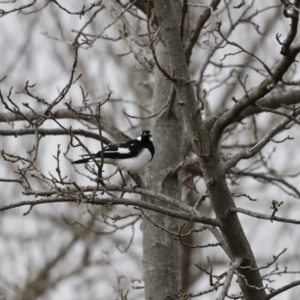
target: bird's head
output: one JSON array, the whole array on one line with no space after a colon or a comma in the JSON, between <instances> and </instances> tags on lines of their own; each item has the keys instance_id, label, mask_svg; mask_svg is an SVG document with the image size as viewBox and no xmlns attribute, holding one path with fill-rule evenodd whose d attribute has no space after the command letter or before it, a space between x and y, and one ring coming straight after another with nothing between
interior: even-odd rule
<instances>
[{"instance_id":1,"label":"bird's head","mask_svg":"<svg viewBox=\"0 0 300 300\"><path fill-rule=\"evenodd\" d=\"M152 135L150 131L148 130L143 130L140 135L137 139L140 141L148 141L148 140L152 141Z\"/></svg>"}]
</instances>

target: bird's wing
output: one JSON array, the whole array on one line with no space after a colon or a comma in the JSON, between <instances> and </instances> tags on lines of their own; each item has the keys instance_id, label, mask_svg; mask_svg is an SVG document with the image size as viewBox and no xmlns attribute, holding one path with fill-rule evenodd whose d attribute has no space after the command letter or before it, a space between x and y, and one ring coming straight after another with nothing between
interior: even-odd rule
<instances>
[{"instance_id":1,"label":"bird's wing","mask_svg":"<svg viewBox=\"0 0 300 300\"><path fill-rule=\"evenodd\" d=\"M140 141L136 140L131 140L126 142L110 145L104 148L104 158L119 159L124 159L133 157L137 156L140 150ZM96 157L101 157L102 153L100 150L96 155Z\"/></svg>"}]
</instances>

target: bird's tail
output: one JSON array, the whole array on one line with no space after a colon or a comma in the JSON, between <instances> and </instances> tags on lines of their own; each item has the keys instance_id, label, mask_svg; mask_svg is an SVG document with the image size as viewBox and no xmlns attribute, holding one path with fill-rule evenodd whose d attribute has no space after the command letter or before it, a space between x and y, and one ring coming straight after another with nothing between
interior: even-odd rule
<instances>
[{"instance_id":1,"label":"bird's tail","mask_svg":"<svg viewBox=\"0 0 300 300\"><path fill-rule=\"evenodd\" d=\"M72 164L83 164L89 162L91 159L91 157L87 158L86 158L78 160L72 162Z\"/></svg>"}]
</instances>

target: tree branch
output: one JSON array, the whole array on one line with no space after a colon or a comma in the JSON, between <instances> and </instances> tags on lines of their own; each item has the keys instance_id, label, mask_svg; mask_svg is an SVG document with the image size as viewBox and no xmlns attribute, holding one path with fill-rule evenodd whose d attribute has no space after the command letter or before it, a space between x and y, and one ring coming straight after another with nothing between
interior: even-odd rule
<instances>
[{"instance_id":1,"label":"tree branch","mask_svg":"<svg viewBox=\"0 0 300 300\"><path fill-rule=\"evenodd\" d=\"M283 42L281 52L282 55L286 55L289 51L291 45L295 38L297 34L298 25L299 17L299 11L300 1L296 0L294 4L292 5L291 5L288 0L288 4L283 1L282 1L285 6L284 11L284 16L288 18L291 18L290 30L285 41ZM292 10L292 12L291 13L288 11Z\"/></svg>"},{"instance_id":2,"label":"tree branch","mask_svg":"<svg viewBox=\"0 0 300 300\"><path fill-rule=\"evenodd\" d=\"M266 300L270 299L283 292L287 291L287 290L299 285L300 285L300 280L296 281L294 281L289 284L286 285L272 292L266 296L265 296L264 300Z\"/></svg>"},{"instance_id":3,"label":"tree branch","mask_svg":"<svg viewBox=\"0 0 300 300\"><path fill-rule=\"evenodd\" d=\"M210 8L206 8L203 13L204 14L200 15L198 19L195 27L191 34L191 35L184 48L184 53L187 64L189 64L192 53L193 48L198 40L200 34L204 26L207 21L211 16L211 12L216 10L220 2L220 0L212 0L210 4Z\"/></svg>"},{"instance_id":4,"label":"tree branch","mask_svg":"<svg viewBox=\"0 0 300 300\"><path fill-rule=\"evenodd\" d=\"M129 23L124 15L122 11L122 7L118 1L112 0L103 0L103 4L110 15L114 20L114 22L118 27L120 33L126 43L138 62L146 68L146 70L152 71L154 65L155 65L152 54L149 48L145 45L143 43ZM133 3L129 4L133 6Z\"/></svg>"},{"instance_id":5,"label":"tree branch","mask_svg":"<svg viewBox=\"0 0 300 300\"><path fill-rule=\"evenodd\" d=\"M201 212L196 211L191 207L174 198L155 192L147 189L136 187L131 187L125 186L123 187L115 185L105 185L104 187L98 186L99 187L89 186L80 186L76 185L74 188L70 186L64 189L59 189L55 191L50 190L48 191L34 191L28 190L23 192L24 195L44 196L63 195L63 196L80 192L80 194L97 191L106 192L111 192L113 191L127 193L136 193L141 195L150 197L164 202L172 205L179 208L187 213L197 216L202 217ZM213 223L217 224L217 222ZM219 225L212 225L215 226Z\"/></svg>"},{"instance_id":6,"label":"tree branch","mask_svg":"<svg viewBox=\"0 0 300 300\"><path fill-rule=\"evenodd\" d=\"M217 300L224 300L228 293L229 288L231 284L231 283L234 273L239 267L242 263L243 262L243 258L237 258L232 264L232 265L228 271L227 270L227 275L223 286L222 291Z\"/></svg>"},{"instance_id":7,"label":"tree branch","mask_svg":"<svg viewBox=\"0 0 300 300\"><path fill-rule=\"evenodd\" d=\"M216 147L222 135L223 130L236 119L241 114L243 110L252 105L258 100L268 94L276 85L282 78L282 77L293 63L300 50L300 43L291 45L290 49L286 57L285 55L281 60L275 67L273 72L273 76L269 75L261 84L254 88L246 94L230 109L217 119L211 131L212 143Z\"/></svg>"},{"instance_id":8,"label":"tree branch","mask_svg":"<svg viewBox=\"0 0 300 300\"><path fill-rule=\"evenodd\" d=\"M0 130L0 136L16 136L31 135L35 134L35 129L14 129L12 130L8 129L6 130ZM61 129L50 129L38 128L38 134L42 136L55 135L69 135L69 132L65 130ZM70 130L74 135L78 135L88 137L97 140L99 140L99 134L93 133L93 132L81 129L70 129ZM103 142L106 144L110 143L110 141L104 137L101 138L103 138Z\"/></svg>"},{"instance_id":9,"label":"tree branch","mask_svg":"<svg viewBox=\"0 0 300 300\"><path fill-rule=\"evenodd\" d=\"M228 214L237 212L242 213L255 218L281 222L293 224L300 224L300 220L291 219L283 218L271 215L267 215L259 213L254 212L249 210L238 207L233 207L229 209Z\"/></svg>"},{"instance_id":10,"label":"tree branch","mask_svg":"<svg viewBox=\"0 0 300 300\"><path fill-rule=\"evenodd\" d=\"M256 105L247 107L240 115L241 119L242 118L262 112L261 108L260 107L264 108L275 109L282 107L284 105L294 105L300 103L300 89L298 88L295 90L287 91L281 92L283 91L275 91L270 94L262 99L261 99L256 102L257 106Z\"/></svg>"},{"instance_id":11,"label":"tree branch","mask_svg":"<svg viewBox=\"0 0 300 300\"><path fill-rule=\"evenodd\" d=\"M264 112L263 108L275 109L279 108L283 106L294 105L300 103L300 88L295 90L282 92L283 91L275 91L263 98L257 101L255 105L250 106L244 109L237 118L232 120L232 123L238 122L247 117ZM214 116L204 120L204 124L206 129L210 131L217 120L219 116Z\"/></svg>"},{"instance_id":12,"label":"tree branch","mask_svg":"<svg viewBox=\"0 0 300 300\"><path fill-rule=\"evenodd\" d=\"M96 123L95 117L89 114L84 114L80 112L84 109L82 108L76 108L79 110L71 109L58 109L51 112L51 116L50 120L55 119L72 119L77 120L79 119L87 122L93 125L97 126L97 121ZM40 117L44 115L44 111L40 110L36 110L35 112L30 111L22 112L22 115L18 114L10 113L0 113L0 123L3 123L19 121L24 121L27 119L31 120L36 120L40 118ZM128 140L129 137L119 130L103 119L101 119L101 126L103 131L105 131L115 138L117 141L124 140Z\"/></svg>"},{"instance_id":13,"label":"tree branch","mask_svg":"<svg viewBox=\"0 0 300 300\"><path fill-rule=\"evenodd\" d=\"M257 144L250 149L245 151L246 150L240 151L240 152L236 154L223 165L225 172L226 172L234 166L241 160L250 158L257 154L258 152L262 150L264 146L268 144L274 136L287 126L292 120L289 118L283 118L280 122L269 131ZM300 109L299 109L294 112L291 113L290 116L295 117L300 115Z\"/></svg>"},{"instance_id":14,"label":"tree branch","mask_svg":"<svg viewBox=\"0 0 300 300\"><path fill-rule=\"evenodd\" d=\"M33 207L37 205L49 203L64 203L69 202L78 204L79 203L106 206L119 205L132 206L136 206L140 207L161 213L167 215L182 219L193 222L201 223L213 226L218 226L218 222L216 220L200 216L190 215L166 208L149 203L144 202L140 200L137 200L125 198L102 198L94 197L94 200L87 200L83 202L78 202L78 198L72 197L57 197L55 198L44 198L36 200L27 200L14 203L0 207L0 211L3 211L15 208L29 205Z\"/></svg>"}]
</instances>

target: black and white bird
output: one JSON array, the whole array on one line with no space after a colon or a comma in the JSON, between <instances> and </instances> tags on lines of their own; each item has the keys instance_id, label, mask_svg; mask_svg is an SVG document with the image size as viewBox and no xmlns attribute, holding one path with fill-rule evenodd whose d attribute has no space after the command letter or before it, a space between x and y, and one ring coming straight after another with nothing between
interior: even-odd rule
<instances>
[{"instance_id":1,"label":"black and white bird","mask_svg":"<svg viewBox=\"0 0 300 300\"><path fill-rule=\"evenodd\" d=\"M128 173L133 179L135 181L130 172L136 173L142 170L145 166L149 164L153 158L155 153L155 149L152 140L152 136L150 130L145 130L141 132L140 136L135 139L120 143L110 145L106 146L103 150L103 163L115 165L119 170L125 186L126 185L121 171L123 170L128 172ZM102 158L102 151L99 151L98 153L90 155L81 155L84 156L88 156L88 158L84 158L79 160L73 161L72 164L82 164L95 161L101 164Z\"/></svg>"}]
</instances>

